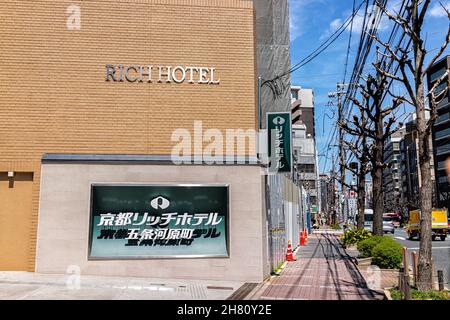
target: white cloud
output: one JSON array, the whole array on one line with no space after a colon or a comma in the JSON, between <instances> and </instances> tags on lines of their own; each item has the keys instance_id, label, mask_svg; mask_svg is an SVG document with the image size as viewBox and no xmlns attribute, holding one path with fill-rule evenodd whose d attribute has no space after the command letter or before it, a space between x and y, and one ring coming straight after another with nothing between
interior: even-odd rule
<instances>
[{"instance_id":1,"label":"white cloud","mask_svg":"<svg viewBox=\"0 0 450 320\"><path fill-rule=\"evenodd\" d=\"M303 31L301 27L301 16L302 10L301 5L301 1L297 0L290 0L289 2L290 18L289 23L290 21L290 32L291 42L295 41L298 37L302 35Z\"/></svg>"},{"instance_id":2,"label":"white cloud","mask_svg":"<svg viewBox=\"0 0 450 320\"><path fill-rule=\"evenodd\" d=\"M313 18L305 14L308 6L313 6L319 4L325 4L327 0L289 0L290 28L290 32L291 42L295 41L299 37L304 34L307 24L307 20Z\"/></svg>"},{"instance_id":3,"label":"white cloud","mask_svg":"<svg viewBox=\"0 0 450 320\"><path fill-rule=\"evenodd\" d=\"M354 34L361 34L364 22L364 10L362 7L359 12L354 16L353 21L353 27L350 22L346 28L346 32L350 32L351 29ZM352 12L347 12L346 16L342 18L336 18L330 22L329 27L321 37L321 41L322 40L328 37L332 34L339 29L346 20L351 13ZM368 13L366 17L366 25L371 26L373 23L376 16L376 11L372 10L375 8L368 6ZM389 29L389 22L387 17L383 16L380 22L375 21L376 25L378 22L378 31L383 31Z\"/></svg>"},{"instance_id":4,"label":"white cloud","mask_svg":"<svg viewBox=\"0 0 450 320\"><path fill-rule=\"evenodd\" d=\"M331 32L335 32L342 24L343 23L342 19L338 18L336 19L334 19L330 24L329 29Z\"/></svg>"},{"instance_id":5,"label":"white cloud","mask_svg":"<svg viewBox=\"0 0 450 320\"><path fill-rule=\"evenodd\" d=\"M432 17L440 18L442 17L446 17L447 15L446 11L444 9L441 5L442 4L436 3L429 11L429 15ZM450 10L450 2L446 1L448 2L443 3L444 7L448 10Z\"/></svg>"}]
</instances>

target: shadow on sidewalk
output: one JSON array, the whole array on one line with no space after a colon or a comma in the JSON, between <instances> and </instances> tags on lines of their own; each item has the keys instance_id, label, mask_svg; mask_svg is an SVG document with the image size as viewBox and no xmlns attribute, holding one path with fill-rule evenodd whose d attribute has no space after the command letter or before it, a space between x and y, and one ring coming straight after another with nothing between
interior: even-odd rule
<instances>
[{"instance_id":1,"label":"shadow on sidewalk","mask_svg":"<svg viewBox=\"0 0 450 320\"><path fill-rule=\"evenodd\" d=\"M321 247L328 264L328 268L332 276L333 282L335 286L337 294L340 300L343 296L343 289L342 283L352 286L356 286L358 294L361 298L369 296L374 299L380 299L381 294L378 292L369 288L364 277L356 265L353 258L348 254L338 241L334 235L323 234L323 240L319 239L319 243ZM339 270L337 266L337 260L341 260L345 263L346 268L352 279L352 282L344 280L339 280ZM322 244L325 240L326 244Z\"/></svg>"}]
</instances>

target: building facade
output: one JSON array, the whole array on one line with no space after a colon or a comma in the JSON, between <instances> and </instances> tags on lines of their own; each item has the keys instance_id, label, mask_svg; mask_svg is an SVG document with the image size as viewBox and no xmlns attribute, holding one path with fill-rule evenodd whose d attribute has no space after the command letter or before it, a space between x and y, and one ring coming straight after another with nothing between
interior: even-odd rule
<instances>
[{"instance_id":1,"label":"building facade","mask_svg":"<svg viewBox=\"0 0 450 320\"><path fill-rule=\"evenodd\" d=\"M299 175L300 183L305 189L308 195L310 205L309 209L311 213L311 217L317 221L317 217L313 216L321 212L320 191L320 183L317 166L317 154L316 150L315 139L307 134L307 130L305 125L301 124L292 126L293 136L293 154L294 164Z\"/></svg>"},{"instance_id":2,"label":"building facade","mask_svg":"<svg viewBox=\"0 0 450 320\"><path fill-rule=\"evenodd\" d=\"M3 80L0 95L0 114L4 124L0 128L0 179L1 217L0 270L21 270L45 273L64 273L71 264L79 266L82 274L122 276L260 281L270 274L267 233L266 186L254 145L249 141L242 149L237 142L239 138L251 139L244 132L257 130L258 117L256 99L257 76L255 11L253 1L161 0L130 0L125 3L92 0L71 8L66 2L54 1L36 4L8 0L0 2L0 27L2 31L0 74ZM211 144L213 137L227 139L227 149ZM235 130L235 135L225 138L228 130ZM223 156L232 161L217 161Z\"/></svg>"},{"instance_id":3,"label":"building facade","mask_svg":"<svg viewBox=\"0 0 450 320\"><path fill-rule=\"evenodd\" d=\"M330 177L326 174L321 174L319 175L320 183L320 193L321 213L322 213L324 217L328 217L330 215L332 208L332 199L333 195L331 185L331 181Z\"/></svg>"},{"instance_id":4,"label":"building facade","mask_svg":"<svg viewBox=\"0 0 450 320\"><path fill-rule=\"evenodd\" d=\"M303 184L309 191L312 215L318 215L322 211L321 207L320 186L318 163L318 155L316 145L315 121L314 108L314 93L312 89L305 89L298 86L291 86L291 110L293 130L294 158L298 160L297 167L300 173Z\"/></svg>"},{"instance_id":5,"label":"building facade","mask_svg":"<svg viewBox=\"0 0 450 320\"><path fill-rule=\"evenodd\" d=\"M289 74L281 78L277 77L290 68L289 0L259 0L253 2L255 8L257 73L258 80L267 81L274 79L273 85L263 85L260 89L260 98L259 123L261 128L266 128L266 117L269 112L289 112L291 107L290 98L291 78ZM291 172L272 174L266 177L265 183L267 222L268 252L270 269L274 271L285 261L288 240L294 248L300 244L300 231L308 226L308 220L306 214L306 195L296 175ZM276 86L279 90L274 90Z\"/></svg>"},{"instance_id":6,"label":"building facade","mask_svg":"<svg viewBox=\"0 0 450 320\"><path fill-rule=\"evenodd\" d=\"M291 86L291 107L292 121L293 125L302 124L306 125L306 134L309 135L315 139L316 135L315 128L315 120L314 97L314 93L312 89L308 89L297 86Z\"/></svg>"},{"instance_id":7,"label":"building facade","mask_svg":"<svg viewBox=\"0 0 450 320\"><path fill-rule=\"evenodd\" d=\"M400 206L403 215L407 215L409 211L417 209L419 205L418 199L419 189L421 185L421 174L419 164L418 141L418 134L416 126L416 115L413 113L410 117L405 125L405 133L402 140L400 142L400 158L401 186L402 194L400 200L401 201ZM435 196L435 171L433 161L429 173L433 182L433 205L436 205ZM432 149L430 155L433 159ZM430 146L432 141L430 137ZM427 115L427 119L429 119L429 115Z\"/></svg>"},{"instance_id":8,"label":"building facade","mask_svg":"<svg viewBox=\"0 0 450 320\"><path fill-rule=\"evenodd\" d=\"M445 167L445 162L450 156L450 130L449 126L450 120L450 103L449 101L450 93L448 90L436 106L438 115L434 123L433 130L433 137L436 183L436 196L437 206L443 208L450 208L450 186ZM450 56L446 56L435 64L428 73L428 88L432 88L434 84L450 67ZM435 94L436 95L449 88L449 79L448 75L436 89Z\"/></svg>"},{"instance_id":9,"label":"building facade","mask_svg":"<svg viewBox=\"0 0 450 320\"><path fill-rule=\"evenodd\" d=\"M372 209L373 207L373 184L371 180L365 182L365 208L368 209Z\"/></svg>"},{"instance_id":10,"label":"building facade","mask_svg":"<svg viewBox=\"0 0 450 320\"><path fill-rule=\"evenodd\" d=\"M400 166L401 164L401 156L400 143L403 138L406 129L402 128L400 130L393 134L391 136L385 144L384 157L384 162L387 166L383 171L384 204L384 208L386 212L401 212L402 196L403 196L402 189L402 182Z\"/></svg>"}]
</instances>

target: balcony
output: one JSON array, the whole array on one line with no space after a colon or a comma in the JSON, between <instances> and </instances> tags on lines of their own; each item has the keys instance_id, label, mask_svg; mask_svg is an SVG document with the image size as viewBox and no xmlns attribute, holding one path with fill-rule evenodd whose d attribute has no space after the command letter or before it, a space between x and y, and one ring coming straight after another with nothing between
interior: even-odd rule
<instances>
[{"instance_id":1,"label":"balcony","mask_svg":"<svg viewBox=\"0 0 450 320\"><path fill-rule=\"evenodd\" d=\"M440 131L436 131L435 134L435 140L437 141L448 138L450 137L450 128L446 128L446 129Z\"/></svg>"},{"instance_id":2,"label":"balcony","mask_svg":"<svg viewBox=\"0 0 450 320\"><path fill-rule=\"evenodd\" d=\"M316 180L317 178L316 174L314 173L300 173L300 178L303 180Z\"/></svg>"},{"instance_id":3,"label":"balcony","mask_svg":"<svg viewBox=\"0 0 450 320\"><path fill-rule=\"evenodd\" d=\"M444 145L440 147L437 147L436 149L436 155L439 156L443 155L450 154L450 145L446 144L448 145Z\"/></svg>"},{"instance_id":4,"label":"balcony","mask_svg":"<svg viewBox=\"0 0 450 320\"><path fill-rule=\"evenodd\" d=\"M449 107L450 103L449 105L449 99L450 98L446 97L437 105L437 111L441 111Z\"/></svg>"},{"instance_id":5,"label":"balcony","mask_svg":"<svg viewBox=\"0 0 450 320\"><path fill-rule=\"evenodd\" d=\"M445 113L439 116L438 117L436 120L434 125L437 126L444 124L450 121L450 113L448 112Z\"/></svg>"}]
</instances>

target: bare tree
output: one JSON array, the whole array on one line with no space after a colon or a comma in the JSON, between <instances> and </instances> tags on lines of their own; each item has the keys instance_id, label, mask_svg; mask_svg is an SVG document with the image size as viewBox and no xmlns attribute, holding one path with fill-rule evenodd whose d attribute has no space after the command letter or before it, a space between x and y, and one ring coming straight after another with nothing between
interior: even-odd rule
<instances>
[{"instance_id":1,"label":"bare tree","mask_svg":"<svg viewBox=\"0 0 450 320\"><path fill-rule=\"evenodd\" d=\"M364 229L364 221L365 205L366 191L365 189L366 175L369 171L368 161L368 157L369 147L366 141L367 140L365 135L363 132L363 136L355 142L347 141L343 141L346 146L352 153L358 161L359 165L355 168L350 165L346 165L346 169L353 173L353 174L357 176L357 183L356 187L357 199L357 206L358 210L357 217L357 229ZM350 190L354 190L353 185L346 185Z\"/></svg>"},{"instance_id":2,"label":"bare tree","mask_svg":"<svg viewBox=\"0 0 450 320\"><path fill-rule=\"evenodd\" d=\"M412 53L405 48L393 48L386 42L381 41L377 36L371 36L386 49L387 54L399 67L400 75L390 73L376 65L377 70L389 78L403 84L408 95L407 101L416 108L417 120L419 164L421 175L421 187L419 191L419 201L421 213L420 234L421 238L419 254L418 275L418 290L428 291L432 289L431 245L431 229L432 193L433 187L430 175L431 159L431 152L430 139L432 127L437 115L436 106L445 93L441 92L436 93L437 86L447 78L448 71L438 79L425 95L425 77L439 57L443 54L450 40L450 23L448 25L446 37L438 51L432 56L426 66L425 62L428 52L425 46L425 39L422 34L423 25L431 0L410 0L406 6L406 16L391 11L377 1L377 5L390 20L401 27L406 38L410 40L412 47ZM430 117L427 121L426 114L427 108L426 97L429 101ZM447 14L448 21L450 22L450 13L441 3L442 8Z\"/></svg>"},{"instance_id":3,"label":"bare tree","mask_svg":"<svg viewBox=\"0 0 450 320\"><path fill-rule=\"evenodd\" d=\"M384 147L386 142L391 135L399 130L402 125L401 123L397 125L398 119L395 113L397 109L404 101L403 97L396 96L387 90L387 76L382 72L378 71L381 67L381 62L375 63L378 67L375 78L370 74L363 85L358 85L364 102L362 103L355 98L351 98L352 103L356 105L360 111L358 115L354 115L352 120L342 124L345 130L349 133L356 136L361 136L367 139L365 145L369 139L370 143L365 152L367 158L366 169L369 163L373 186L373 207L374 211L373 220L373 234L383 236L383 230L382 220L384 209L384 199L382 173L386 165L384 162ZM392 95L392 105L385 107L383 105L383 99L386 94Z\"/></svg>"},{"instance_id":4,"label":"bare tree","mask_svg":"<svg viewBox=\"0 0 450 320\"><path fill-rule=\"evenodd\" d=\"M346 120L339 124L345 132L357 137L356 141L343 141L346 146L352 153L358 161L359 165L356 169L347 165L347 169L357 176L357 185L356 189L357 195L357 206L358 210L357 219L357 228L361 230L364 229L365 207L366 191L365 186L366 180L366 176L369 172L370 167L369 164L369 156L370 148L366 130L368 123L364 108L368 108L369 102L368 96L363 96L364 103L360 103L356 98L350 96L350 100L359 108L359 118L352 119L359 125L350 125Z\"/></svg>"}]
</instances>

